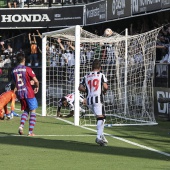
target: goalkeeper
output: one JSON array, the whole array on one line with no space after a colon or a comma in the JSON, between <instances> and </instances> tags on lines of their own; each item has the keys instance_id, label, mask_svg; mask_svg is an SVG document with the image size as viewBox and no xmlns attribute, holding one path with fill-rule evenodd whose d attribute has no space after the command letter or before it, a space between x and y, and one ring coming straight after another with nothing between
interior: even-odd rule
<instances>
[{"instance_id":1,"label":"goalkeeper","mask_svg":"<svg viewBox=\"0 0 170 170\"><path fill-rule=\"evenodd\" d=\"M61 98L58 102L57 117L63 117L68 118L73 116L74 114L74 105L75 97L75 93L70 93L72 94L69 94ZM66 107L69 108L70 112L68 115L64 116L62 115L60 111L62 107ZM85 105L86 105L86 100L80 93L79 98L80 104ZM85 114L85 109L84 109L80 107L81 116L79 117L83 117Z\"/></svg>"},{"instance_id":2,"label":"goalkeeper","mask_svg":"<svg viewBox=\"0 0 170 170\"><path fill-rule=\"evenodd\" d=\"M10 119L14 117L12 116L20 116L14 112L15 106L15 102L16 98L17 98L15 93L16 91L15 85L10 83L11 84L9 84L5 87L6 91L7 92L2 93L0 96L0 118L2 121L5 117L6 114L7 119ZM8 103L11 103L11 112L9 112L7 107Z\"/></svg>"}]
</instances>

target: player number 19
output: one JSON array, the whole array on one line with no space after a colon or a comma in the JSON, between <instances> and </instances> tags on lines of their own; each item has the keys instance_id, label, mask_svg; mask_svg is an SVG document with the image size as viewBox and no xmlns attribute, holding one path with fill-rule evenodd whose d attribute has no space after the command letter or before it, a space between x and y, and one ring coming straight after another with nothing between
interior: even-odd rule
<instances>
[{"instance_id":1,"label":"player number 19","mask_svg":"<svg viewBox=\"0 0 170 170\"><path fill-rule=\"evenodd\" d=\"M93 87L94 91L98 91L97 90L99 86L99 80L97 79L92 79L94 80L89 80L88 82L89 88L90 86L90 91L91 91Z\"/></svg>"}]
</instances>

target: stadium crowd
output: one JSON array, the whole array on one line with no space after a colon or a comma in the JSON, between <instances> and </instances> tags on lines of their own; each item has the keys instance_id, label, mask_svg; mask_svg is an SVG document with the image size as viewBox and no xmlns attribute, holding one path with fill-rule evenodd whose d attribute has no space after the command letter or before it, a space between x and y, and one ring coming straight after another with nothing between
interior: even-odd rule
<instances>
[{"instance_id":1,"label":"stadium crowd","mask_svg":"<svg viewBox=\"0 0 170 170\"><path fill-rule=\"evenodd\" d=\"M16 30L12 31L8 30L0 30L0 67L12 67L16 65L16 54L19 52L23 52L26 57L26 64L32 67L36 66L41 66L42 54L42 44L41 33L44 32L50 31L49 29L47 30ZM168 63L170 62L170 31L169 18L164 15L160 16L155 14L151 17L145 17L140 18L136 18L136 22L130 21L127 25L130 35L133 35L145 32L164 25L163 29L159 33L157 40L157 53L156 60L157 62ZM74 65L74 44L71 42L63 42L59 39L53 42L48 42L47 47L47 66L54 67L63 66L67 65L71 67ZM111 44L103 44L102 46L99 44L95 44L89 45L85 44L81 44L80 51L81 49L80 56L80 60L81 64L85 64L92 61L95 57L95 55L99 55L104 62L114 64L114 51ZM120 33L121 31L120 29L124 30L124 28L121 28L122 24L117 21L117 28L114 23L107 24L109 23L99 25L95 25L90 27L87 27L87 31L91 32L100 36L105 36L103 31L107 28L111 28L115 32Z\"/></svg>"},{"instance_id":2,"label":"stadium crowd","mask_svg":"<svg viewBox=\"0 0 170 170\"><path fill-rule=\"evenodd\" d=\"M48 6L49 7L61 5L63 6L70 5L74 5L85 4L100 1L98 0L52 0L54 1L50 0L7 0L6 3L7 3L7 7L10 8L19 8L30 7L28 8L34 7L39 7L37 6L46 7Z\"/></svg>"}]
</instances>

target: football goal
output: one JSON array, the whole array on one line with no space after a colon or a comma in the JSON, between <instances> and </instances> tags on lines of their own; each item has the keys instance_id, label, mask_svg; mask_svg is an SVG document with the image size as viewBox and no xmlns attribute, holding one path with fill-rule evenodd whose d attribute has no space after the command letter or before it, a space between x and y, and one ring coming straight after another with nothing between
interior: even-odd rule
<instances>
[{"instance_id":1,"label":"football goal","mask_svg":"<svg viewBox=\"0 0 170 170\"><path fill-rule=\"evenodd\" d=\"M156 52L156 42L158 33L161 28L158 28L142 34L130 36L127 29L120 34L114 32L113 36L107 37L99 36L91 33L78 26L67 28L51 32L47 32L42 34L42 95L42 116L56 116L58 103L59 99L63 96L75 92L75 111L73 119L75 125L92 126L96 125L96 119L86 106L82 106L86 110L86 114L80 118L79 107L79 93L78 89L79 83L83 76L91 70L91 64L94 58L100 59L102 64L102 72L107 76L109 89L104 97L104 103L107 117L106 121L106 125L110 126L139 125L153 125L157 124L155 119L154 112L153 80ZM62 108L62 114L69 114L69 108Z\"/></svg>"}]
</instances>

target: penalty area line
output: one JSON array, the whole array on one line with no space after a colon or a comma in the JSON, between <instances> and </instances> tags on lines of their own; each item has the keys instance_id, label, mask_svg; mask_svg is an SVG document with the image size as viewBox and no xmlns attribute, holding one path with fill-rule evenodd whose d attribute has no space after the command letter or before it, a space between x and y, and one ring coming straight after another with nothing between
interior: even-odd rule
<instances>
[{"instance_id":1,"label":"penalty area line","mask_svg":"<svg viewBox=\"0 0 170 170\"><path fill-rule=\"evenodd\" d=\"M141 148L151 151L164 155L170 157L170 154L168 153L157 150L150 147L148 147L144 145L139 144L125 139L123 138L117 137L113 135L107 133L103 133L107 136L109 136L113 138L127 143ZM76 126L87 130L89 130L94 132L98 132L96 130L83 126ZM59 118L55 118L57 119L65 122L69 124L74 125L74 123L70 122L70 121Z\"/></svg>"},{"instance_id":2,"label":"penalty area line","mask_svg":"<svg viewBox=\"0 0 170 170\"><path fill-rule=\"evenodd\" d=\"M23 135L0 135L0 138L5 137L85 137L96 136L94 135L37 135L33 136Z\"/></svg>"}]
</instances>

